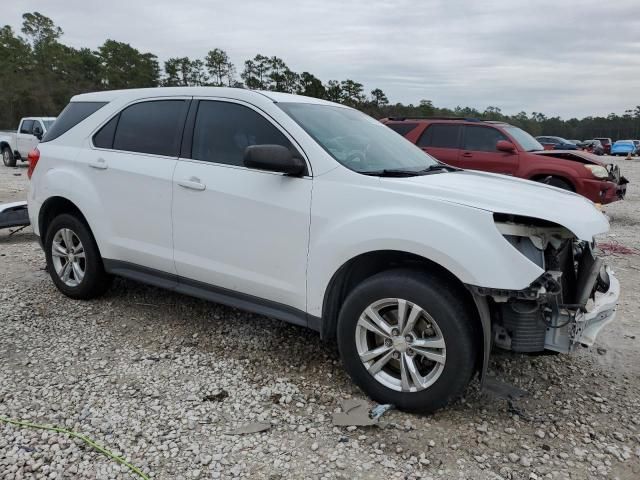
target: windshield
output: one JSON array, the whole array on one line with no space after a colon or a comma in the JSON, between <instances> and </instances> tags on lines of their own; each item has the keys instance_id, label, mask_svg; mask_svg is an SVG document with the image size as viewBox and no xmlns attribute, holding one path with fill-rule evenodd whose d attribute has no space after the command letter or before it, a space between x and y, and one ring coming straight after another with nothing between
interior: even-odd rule
<instances>
[{"instance_id":1,"label":"windshield","mask_svg":"<svg viewBox=\"0 0 640 480\"><path fill-rule=\"evenodd\" d=\"M530 134L519 128L514 126L505 126L504 130L512 136L519 144L525 151L535 151L544 150L544 147L532 136Z\"/></svg>"},{"instance_id":2,"label":"windshield","mask_svg":"<svg viewBox=\"0 0 640 480\"><path fill-rule=\"evenodd\" d=\"M44 123L45 130L49 130L54 121L55 120L42 120L43 125Z\"/></svg>"},{"instance_id":3,"label":"windshield","mask_svg":"<svg viewBox=\"0 0 640 480\"><path fill-rule=\"evenodd\" d=\"M308 134L336 160L346 167L360 173L388 170L403 170L419 172L439 163L433 158L383 124L360 112L347 108L336 106L300 103L278 103L278 106L303 128Z\"/></svg>"},{"instance_id":4,"label":"windshield","mask_svg":"<svg viewBox=\"0 0 640 480\"><path fill-rule=\"evenodd\" d=\"M614 143L614 145L633 145L633 142L628 140L619 140Z\"/></svg>"}]
</instances>

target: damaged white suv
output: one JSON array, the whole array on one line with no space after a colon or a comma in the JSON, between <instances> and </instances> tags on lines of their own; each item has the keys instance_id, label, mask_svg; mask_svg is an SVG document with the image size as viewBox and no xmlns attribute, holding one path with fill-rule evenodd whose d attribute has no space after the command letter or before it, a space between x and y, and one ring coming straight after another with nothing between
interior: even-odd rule
<instances>
[{"instance_id":1,"label":"damaged white suv","mask_svg":"<svg viewBox=\"0 0 640 480\"><path fill-rule=\"evenodd\" d=\"M462 394L475 372L484 375L491 349L495 346L519 352L555 351L568 353L576 344L592 344L599 330L614 318L619 291L618 281L594 254L594 236L609 230L606 218L584 197L543 184L475 171L464 171L439 163L387 127L356 110L316 99L270 92L200 87L99 92L74 97L30 157L29 216L41 240L52 280L63 293L74 298L92 298L104 292L114 274L313 328L325 339L336 339L344 365L355 382L376 401L415 411L433 411Z\"/></svg>"}]
</instances>

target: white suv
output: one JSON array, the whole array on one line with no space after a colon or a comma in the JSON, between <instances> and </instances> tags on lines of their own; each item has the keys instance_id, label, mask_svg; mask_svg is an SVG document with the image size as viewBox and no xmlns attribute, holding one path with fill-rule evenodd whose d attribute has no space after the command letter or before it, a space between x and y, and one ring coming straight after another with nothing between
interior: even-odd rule
<instances>
[{"instance_id":1,"label":"white suv","mask_svg":"<svg viewBox=\"0 0 640 480\"><path fill-rule=\"evenodd\" d=\"M591 344L601 327L613 319L619 293L619 282L593 253L595 235L609 230L607 221L591 202L578 195L541 184L492 174L459 170L440 163L379 122L351 108L301 96L237 89L198 87L98 92L74 97L32 156L29 218L42 243L52 281L67 296L86 299L104 293L113 274L274 317L319 331L323 340L336 338L345 368L359 386L375 400L413 411L433 411L462 394L475 371L484 378L492 345L524 353L549 349L567 353L576 344Z\"/></svg>"}]
</instances>

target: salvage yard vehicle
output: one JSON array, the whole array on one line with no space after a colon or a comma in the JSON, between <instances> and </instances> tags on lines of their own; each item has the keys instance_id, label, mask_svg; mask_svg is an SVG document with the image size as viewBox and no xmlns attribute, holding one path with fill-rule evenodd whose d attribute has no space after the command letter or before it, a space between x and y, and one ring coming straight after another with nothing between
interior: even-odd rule
<instances>
[{"instance_id":1,"label":"salvage yard vehicle","mask_svg":"<svg viewBox=\"0 0 640 480\"><path fill-rule=\"evenodd\" d=\"M590 161L570 159L555 155L544 157L536 155L544 150L555 153L561 150L545 150L535 138L519 128L503 122L481 120L466 118L423 118L417 119L392 117L380 121L401 134L428 154L449 165L466 169L477 170L503 174L544 183L580 194L594 202L603 204L612 202L623 198L626 185L618 183L604 171L591 165L601 165L596 158ZM575 148L570 152L579 152Z\"/></svg>"},{"instance_id":2,"label":"salvage yard vehicle","mask_svg":"<svg viewBox=\"0 0 640 480\"><path fill-rule=\"evenodd\" d=\"M317 330L323 339L337 341L344 367L356 383L374 400L411 411L434 411L462 395L476 371L484 378L492 345L518 352L571 352L578 344L592 345L600 329L615 318L620 283L595 252L594 236L608 231L607 218L582 196L547 185L488 173L462 170L440 163L379 122L352 108L317 99L280 93L211 87L183 87L100 92L75 96L32 156L28 212L35 232L41 240L52 282L70 298L89 299L104 293L113 274L273 317Z\"/></svg>"},{"instance_id":3,"label":"salvage yard vehicle","mask_svg":"<svg viewBox=\"0 0 640 480\"><path fill-rule=\"evenodd\" d=\"M634 156L637 154L637 149L635 143L631 140L617 140L611 147L610 154L614 156L625 156L629 155Z\"/></svg>"},{"instance_id":4,"label":"salvage yard vehicle","mask_svg":"<svg viewBox=\"0 0 640 480\"><path fill-rule=\"evenodd\" d=\"M571 140L567 140L561 137L553 136L539 136L535 139L546 149L565 150L574 150L578 149L578 145Z\"/></svg>"},{"instance_id":5,"label":"salvage yard vehicle","mask_svg":"<svg viewBox=\"0 0 640 480\"><path fill-rule=\"evenodd\" d=\"M43 136L55 121L55 117L24 117L20 122L17 132L4 131L0 132L0 151L2 155L4 165L10 167L16 166L17 160L26 161L28 153L35 147Z\"/></svg>"}]
</instances>

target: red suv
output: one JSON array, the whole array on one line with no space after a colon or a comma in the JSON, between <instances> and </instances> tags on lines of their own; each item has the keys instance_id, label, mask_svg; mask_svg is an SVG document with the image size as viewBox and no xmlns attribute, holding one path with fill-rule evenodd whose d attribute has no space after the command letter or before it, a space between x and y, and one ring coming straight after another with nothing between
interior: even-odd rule
<instances>
[{"instance_id":1,"label":"red suv","mask_svg":"<svg viewBox=\"0 0 640 480\"><path fill-rule=\"evenodd\" d=\"M546 151L536 139L520 128L501 122L456 118L405 118L389 117L380 121L403 136L432 156L444 163L461 168L493 172L542 182L578 193L597 203L608 203L624 198L627 180L621 176L618 166L604 164L589 152L556 150Z\"/></svg>"}]
</instances>

